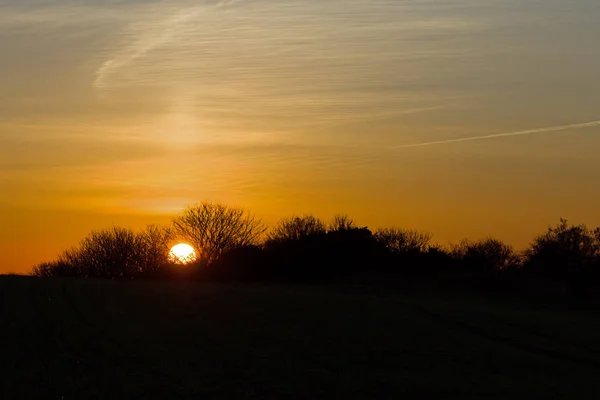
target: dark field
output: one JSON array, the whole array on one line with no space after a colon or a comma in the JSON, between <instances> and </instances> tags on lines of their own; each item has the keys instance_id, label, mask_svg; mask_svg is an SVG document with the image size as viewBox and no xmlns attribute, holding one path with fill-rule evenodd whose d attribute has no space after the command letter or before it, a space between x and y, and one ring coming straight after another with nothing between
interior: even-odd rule
<instances>
[{"instance_id":1,"label":"dark field","mask_svg":"<svg viewBox=\"0 0 600 400\"><path fill-rule=\"evenodd\" d=\"M374 398L400 398L404 395L467 398L506 398L511 395L551 398L600 398L600 319L598 314L565 305L526 304L519 301L463 296L398 293L373 293L365 289L309 287L252 286L65 280L46 280L18 277L0 277L0 391L0 398L98 399L119 398Z\"/></svg>"}]
</instances>

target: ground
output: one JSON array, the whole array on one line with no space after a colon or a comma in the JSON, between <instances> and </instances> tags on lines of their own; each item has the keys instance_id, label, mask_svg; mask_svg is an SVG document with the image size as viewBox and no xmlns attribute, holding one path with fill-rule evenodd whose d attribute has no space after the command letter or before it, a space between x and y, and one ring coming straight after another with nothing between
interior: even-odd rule
<instances>
[{"instance_id":1,"label":"ground","mask_svg":"<svg viewBox=\"0 0 600 400\"><path fill-rule=\"evenodd\" d=\"M197 284L193 283L123 282L75 280L49 280L21 277L0 277L0 398L96 399L119 398L348 398L397 399L402 397L505 398L516 395L540 398L597 398L600 394L600 342L596 339L600 328L600 314L574 306L479 296L427 294L420 292L377 293L372 290L351 288Z\"/></svg>"}]
</instances>

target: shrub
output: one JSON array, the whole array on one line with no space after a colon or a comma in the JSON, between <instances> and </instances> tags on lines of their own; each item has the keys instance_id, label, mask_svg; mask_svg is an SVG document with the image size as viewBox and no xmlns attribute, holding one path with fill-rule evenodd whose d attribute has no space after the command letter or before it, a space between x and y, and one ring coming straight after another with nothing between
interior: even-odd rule
<instances>
[{"instance_id":1,"label":"shrub","mask_svg":"<svg viewBox=\"0 0 600 400\"><path fill-rule=\"evenodd\" d=\"M144 231L137 233L129 229L116 227L91 232L79 245L60 254L57 261L49 263L42 263L33 268L32 275L39 276L79 277L90 278L132 278L142 275L156 272L167 263L169 232L156 226L149 226Z\"/></svg>"},{"instance_id":2,"label":"shrub","mask_svg":"<svg viewBox=\"0 0 600 400\"><path fill-rule=\"evenodd\" d=\"M525 266L528 271L539 273L556 280L582 283L587 277L598 274L595 269L599 265L600 255L600 229L591 231L584 225L569 226L566 219L561 219L560 223L554 227L550 227L547 232L535 238L533 242L525 254Z\"/></svg>"},{"instance_id":3,"label":"shrub","mask_svg":"<svg viewBox=\"0 0 600 400\"><path fill-rule=\"evenodd\" d=\"M470 269L481 269L487 271L496 271L505 270L512 267L516 267L520 265L520 257L511 246L497 239L491 238L487 238L481 240L472 242L465 239L458 244L453 246L450 253L455 259L463 263L464 266Z\"/></svg>"},{"instance_id":4,"label":"shrub","mask_svg":"<svg viewBox=\"0 0 600 400\"><path fill-rule=\"evenodd\" d=\"M400 254L410 252L426 252L429 248L433 235L428 233L411 230L407 230L399 228L389 228L387 229L380 229L375 233L374 237L378 244L393 254Z\"/></svg>"},{"instance_id":5,"label":"shrub","mask_svg":"<svg viewBox=\"0 0 600 400\"><path fill-rule=\"evenodd\" d=\"M311 215L307 215L300 217L283 218L268 234L267 239L267 245L281 244L281 243L300 240L310 236L317 236L326 234L327 230L326 224L321 220Z\"/></svg>"},{"instance_id":6,"label":"shrub","mask_svg":"<svg viewBox=\"0 0 600 400\"><path fill-rule=\"evenodd\" d=\"M345 214L336 214L333 218L329 226L328 232L343 231L348 231L353 229L358 228L352 218Z\"/></svg>"}]
</instances>

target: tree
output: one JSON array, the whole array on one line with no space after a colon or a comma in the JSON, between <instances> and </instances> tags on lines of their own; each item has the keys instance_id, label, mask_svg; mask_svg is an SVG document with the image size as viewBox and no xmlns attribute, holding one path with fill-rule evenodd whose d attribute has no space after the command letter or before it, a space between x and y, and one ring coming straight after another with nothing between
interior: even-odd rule
<instances>
[{"instance_id":1,"label":"tree","mask_svg":"<svg viewBox=\"0 0 600 400\"><path fill-rule=\"evenodd\" d=\"M349 216L345 214L338 214L333 217L332 221L329 226L329 232L342 231L348 231L357 228L357 227L353 219Z\"/></svg>"},{"instance_id":2,"label":"tree","mask_svg":"<svg viewBox=\"0 0 600 400\"><path fill-rule=\"evenodd\" d=\"M56 262L44 262L34 266L32 270L31 275L38 277L48 277L57 276L56 272L59 267Z\"/></svg>"},{"instance_id":3,"label":"tree","mask_svg":"<svg viewBox=\"0 0 600 400\"><path fill-rule=\"evenodd\" d=\"M296 217L284 218L269 232L267 242L268 244L281 243L299 240L306 237L322 235L327 234L327 226L323 221L311 215L305 215L301 217Z\"/></svg>"},{"instance_id":4,"label":"tree","mask_svg":"<svg viewBox=\"0 0 600 400\"><path fill-rule=\"evenodd\" d=\"M407 230L398 228L379 229L374 235L375 240L386 249L393 254L400 254L410 252L426 252L429 248L433 235L428 233L411 230Z\"/></svg>"},{"instance_id":5,"label":"tree","mask_svg":"<svg viewBox=\"0 0 600 400\"><path fill-rule=\"evenodd\" d=\"M536 237L526 253L526 266L528 270L543 273L550 277L562 279L574 279L580 277L596 264L600 258L600 227L592 232L584 225L569 226L566 219L561 219L557 226L548 228L547 232Z\"/></svg>"},{"instance_id":6,"label":"tree","mask_svg":"<svg viewBox=\"0 0 600 400\"><path fill-rule=\"evenodd\" d=\"M462 240L459 244L453 246L450 253L455 259L460 261L469 268L481 268L488 271L497 271L520 265L520 257L511 246L495 238L486 238L481 240L473 242L466 239Z\"/></svg>"},{"instance_id":7,"label":"tree","mask_svg":"<svg viewBox=\"0 0 600 400\"><path fill-rule=\"evenodd\" d=\"M142 271L141 254L142 256L141 242L140 238L133 230L119 227L114 227L109 229L94 231L80 243L78 261L81 265L84 276L88 277L119 278L129 278Z\"/></svg>"},{"instance_id":8,"label":"tree","mask_svg":"<svg viewBox=\"0 0 600 400\"><path fill-rule=\"evenodd\" d=\"M170 229L156 225L149 225L142 232L138 233L138 238L139 254L138 254L141 272L150 273L155 272L168 263L168 255L170 250L169 245L172 238L172 233Z\"/></svg>"},{"instance_id":9,"label":"tree","mask_svg":"<svg viewBox=\"0 0 600 400\"><path fill-rule=\"evenodd\" d=\"M63 277L108 278L134 278L144 273L155 272L167 263L169 231L152 224L139 233L132 230L118 227L91 232L79 245L61 253L55 262L39 264L33 268L32 275L42 277L52 276Z\"/></svg>"},{"instance_id":10,"label":"tree","mask_svg":"<svg viewBox=\"0 0 600 400\"><path fill-rule=\"evenodd\" d=\"M189 242L200 253L200 257L209 262L213 262L226 252L238 247L250 246L256 244L265 230L263 223L253 215L249 213L243 208L231 207L221 204L204 202L197 205L189 207L178 217L173 222L173 234Z\"/></svg>"}]
</instances>

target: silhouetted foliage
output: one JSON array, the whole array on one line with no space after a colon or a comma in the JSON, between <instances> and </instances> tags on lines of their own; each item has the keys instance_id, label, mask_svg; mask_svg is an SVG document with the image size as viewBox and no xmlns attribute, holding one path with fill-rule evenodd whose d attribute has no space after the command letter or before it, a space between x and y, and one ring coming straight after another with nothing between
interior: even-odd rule
<instances>
[{"instance_id":1,"label":"silhouetted foliage","mask_svg":"<svg viewBox=\"0 0 600 400\"><path fill-rule=\"evenodd\" d=\"M527 271L542 275L555 281L560 281L569 286L569 290L581 291L583 287L592 284L591 279L597 279L599 274L598 270L600 257L600 227L593 231L589 229L584 225L569 225L566 219L562 219L557 226L548 228L547 232L535 238L529 249L525 253L525 267ZM563 291L568 289L563 287Z\"/></svg>"},{"instance_id":2,"label":"silhouetted foliage","mask_svg":"<svg viewBox=\"0 0 600 400\"><path fill-rule=\"evenodd\" d=\"M44 262L34 266L32 270L31 275L38 277L47 277L60 276L65 277L69 275L66 272L65 266L60 264L57 260L53 262Z\"/></svg>"},{"instance_id":3,"label":"silhouetted foliage","mask_svg":"<svg viewBox=\"0 0 600 400\"><path fill-rule=\"evenodd\" d=\"M275 276L292 281L329 281L336 278L345 278L352 275L365 266L374 255L375 243L372 237L372 233L366 228L357 228L349 218L340 216L335 218L328 228L324 222L312 216L284 218L270 234L265 247Z\"/></svg>"},{"instance_id":4,"label":"silhouetted foliage","mask_svg":"<svg viewBox=\"0 0 600 400\"><path fill-rule=\"evenodd\" d=\"M322 220L310 215L306 215L301 217L296 217L284 218L268 233L267 240L267 246L284 243L284 242L295 241L314 236L324 235L327 231L326 225Z\"/></svg>"},{"instance_id":5,"label":"silhouetted foliage","mask_svg":"<svg viewBox=\"0 0 600 400\"><path fill-rule=\"evenodd\" d=\"M399 228L390 228L386 229L381 229L376 232L374 236L376 241L390 252L393 254L398 254L410 252L426 252L429 248L433 235L426 233L413 230L407 230Z\"/></svg>"},{"instance_id":6,"label":"silhouetted foliage","mask_svg":"<svg viewBox=\"0 0 600 400\"><path fill-rule=\"evenodd\" d=\"M348 231L357 228L355 221L351 217L346 214L336 214L333 218L329 226L329 232L336 231Z\"/></svg>"},{"instance_id":7,"label":"silhouetted foliage","mask_svg":"<svg viewBox=\"0 0 600 400\"><path fill-rule=\"evenodd\" d=\"M600 236L597 229L591 232L585 225L569 226L567 220L561 219L560 223L555 227L550 227L546 233L538 236L526 252L527 262L528 268L558 276L566 272L580 271L591 266L600 255Z\"/></svg>"},{"instance_id":8,"label":"silhouetted foliage","mask_svg":"<svg viewBox=\"0 0 600 400\"><path fill-rule=\"evenodd\" d=\"M117 227L91 232L79 245L61 253L55 262L41 263L33 268L32 275L43 277L70 277L128 279L194 279L207 281L274 282L365 282L394 287L417 284L432 287L443 285L464 289L513 291L524 290L533 293L566 293L589 294L600 285L600 227L592 230L583 225L571 226L564 220L536 238L524 254L518 254L511 246L493 238L474 241L464 240L448 248L431 244L432 234L399 228L381 229L373 234L367 227L359 227L348 215L338 214L328 224L312 215L284 218L262 239L265 226L246 210L213 203L201 203L186 210L174 220L172 230L152 225L139 232ZM184 266L171 264L168 258L169 246L180 239L191 243L203 256L196 262Z\"/></svg>"},{"instance_id":9,"label":"silhouetted foliage","mask_svg":"<svg viewBox=\"0 0 600 400\"><path fill-rule=\"evenodd\" d=\"M478 268L487 271L498 271L519 266L521 261L519 256L510 245L508 245L499 240L492 238L488 238L472 242L466 239L462 240L459 244L452 246L451 255L456 259L463 262L463 265L470 269Z\"/></svg>"},{"instance_id":10,"label":"silhouetted foliage","mask_svg":"<svg viewBox=\"0 0 600 400\"><path fill-rule=\"evenodd\" d=\"M266 252L260 247L251 245L234 248L224 253L217 261L206 268L201 274L204 279L219 281L230 281L247 282L268 281L276 279L272 266Z\"/></svg>"},{"instance_id":11,"label":"silhouetted foliage","mask_svg":"<svg viewBox=\"0 0 600 400\"><path fill-rule=\"evenodd\" d=\"M226 252L235 248L258 244L259 240L265 229L261 221L244 209L235 207L231 207L221 204L204 202L188 208L178 217L173 222L174 234L187 241L200 252L200 257L210 262L214 261Z\"/></svg>"},{"instance_id":12,"label":"silhouetted foliage","mask_svg":"<svg viewBox=\"0 0 600 400\"><path fill-rule=\"evenodd\" d=\"M140 272L151 276L159 272L165 265L169 264L168 256L170 249L170 245L173 239L173 235L170 229L155 225L148 225L146 229L137 234L137 238L139 242L138 262L140 265Z\"/></svg>"},{"instance_id":13,"label":"silhouetted foliage","mask_svg":"<svg viewBox=\"0 0 600 400\"><path fill-rule=\"evenodd\" d=\"M167 262L169 232L156 226L149 226L144 231L137 233L129 229L115 227L103 230L93 231L77 246L60 254L57 261L52 263L43 263L33 268L33 274L37 276L51 276L118 279L123 278L130 279L141 275L155 272Z\"/></svg>"},{"instance_id":14,"label":"silhouetted foliage","mask_svg":"<svg viewBox=\"0 0 600 400\"><path fill-rule=\"evenodd\" d=\"M139 239L132 230L116 227L111 229L93 232L80 244L81 262L84 269L84 275L88 277L127 278L131 278L141 270L140 249L141 244Z\"/></svg>"}]
</instances>

